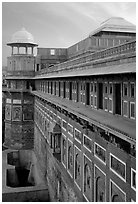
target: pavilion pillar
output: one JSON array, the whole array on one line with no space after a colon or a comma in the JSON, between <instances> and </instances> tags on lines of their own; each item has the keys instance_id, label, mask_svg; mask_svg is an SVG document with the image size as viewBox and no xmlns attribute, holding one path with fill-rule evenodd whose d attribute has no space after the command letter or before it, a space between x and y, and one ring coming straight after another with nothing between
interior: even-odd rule
<instances>
[{"instance_id":1,"label":"pavilion pillar","mask_svg":"<svg viewBox=\"0 0 138 204\"><path fill-rule=\"evenodd\" d=\"M33 46L32 48L32 56L33 54Z\"/></svg>"},{"instance_id":2,"label":"pavilion pillar","mask_svg":"<svg viewBox=\"0 0 138 204\"><path fill-rule=\"evenodd\" d=\"M12 45L12 56L13 54L13 49L14 47Z\"/></svg>"},{"instance_id":3,"label":"pavilion pillar","mask_svg":"<svg viewBox=\"0 0 138 204\"><path fill-rule=\"evenodd\" d=\"M19 45L17 48L17 54L19 54Z\"/></svg>"},{"instance_id":4,"label":"pavilion pillar","mask_svg":"<svg viewBox=\"0 0 138 204\"><path fill-rule=\"evenodd\" d=\"M28 47L26 45L26 54L28 54Z\"/></svg>"}]
</instances>

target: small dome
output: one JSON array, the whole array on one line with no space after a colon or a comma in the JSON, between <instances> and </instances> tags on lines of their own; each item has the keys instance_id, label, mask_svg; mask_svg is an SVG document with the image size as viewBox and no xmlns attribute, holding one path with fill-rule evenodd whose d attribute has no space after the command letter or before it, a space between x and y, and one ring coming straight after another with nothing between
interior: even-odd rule
<instances>
[{"instance_id":1,"label":"small dome","mask_svg":"<svg viewBox=\"0 0 138 204\"><path fill-rule=\"evenodd\" d=\"M32 34L25 30L25 28L23 28L19 31L18 31L12 35L12 43L34 43L34 39L32 35Z\"/></svg>"}]
</instances>

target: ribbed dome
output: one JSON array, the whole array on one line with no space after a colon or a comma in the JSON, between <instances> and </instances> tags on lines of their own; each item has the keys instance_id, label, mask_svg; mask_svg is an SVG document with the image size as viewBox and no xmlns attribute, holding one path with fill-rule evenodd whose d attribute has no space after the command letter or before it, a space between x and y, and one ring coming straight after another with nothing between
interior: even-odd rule
<instances>
[{"instance_id":1,"label":"ribbed dome","mask_svg":"<svg viewBox=\"0 0 138 204\"><path fill-rule=\"evenodd\" d=\"M32 34L25 30L25 28L20 29L22 30L16 32L16 33L13 34L12 39L12 43L34 43L34 39L32 35Z\"/></svg>"}]
</instances>

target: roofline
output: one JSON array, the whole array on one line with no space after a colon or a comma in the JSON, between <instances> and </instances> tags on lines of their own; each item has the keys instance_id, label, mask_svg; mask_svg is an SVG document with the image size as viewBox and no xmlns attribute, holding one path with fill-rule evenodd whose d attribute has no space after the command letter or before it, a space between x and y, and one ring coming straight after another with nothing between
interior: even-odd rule
<instances>
[{"instance_id":1,"label":"roofline","mask_svg":"<svg viewBox=\"0 0 138 204\"><path fill-rule=\"evenodd\" d=\"M77 77L90 76L96 76L105 75L118 74L135 73L136 73L136 64L135 62L133 63L117 65L108 66L104 67L94 68L92 67L87 69L73 70L65 70L59 73L55 71L55 73L53 72L46 74L38 75L33 78L35 79L39 79L48 78L46 79L53 78L61 78L74 77L79 76Z\"/></svg>"},{"instance_id":2,"label":"roofline","mask_svg":"<svg viewBox=\"0 0 138 204\"><path fill-rule=\"evenodd\" d=\"M22 43L18 42L10 42L6 44L9 46L21 46L19 47L23 46L23 47L27 45L34 46L38 46L38 44L37 43L25 42Z\"/></svg>"},{"instance_id":3,"label":"roofline","mask_svg":"<svg viewBox=\"0 0 138 204\"><path fill-rule=\"evenodd\" d=\"M90 33L89 36L89 37L94 35L98 33L104 29L107 29L106 31L108 31L108 27L109 28L115 28L113 29L118 28L119 33L120 32L124 33L125 32L136 33L136 29L132 28L131 26L129 27L124 27L122 26L120 30L121 31L119 31L119 27L117 26L107 26L103 25L101 26L95 30ZM123 30L125 29L124 28L129 30L127 31L128 30ZM115 32L110 30L109 30L111 32Z\"/></svg>"}]
</instances>

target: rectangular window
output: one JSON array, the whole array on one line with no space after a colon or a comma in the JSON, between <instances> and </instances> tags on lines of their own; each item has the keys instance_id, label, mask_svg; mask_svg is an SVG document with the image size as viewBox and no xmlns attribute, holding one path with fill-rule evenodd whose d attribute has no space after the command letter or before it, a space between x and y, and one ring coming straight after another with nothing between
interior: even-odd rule
<instances>
[{"instance_id":1,"label":"rectangular window","mask_svg":"<svg viewBox=\"0 0 138 204\"><path fill-rule=\"evenodd\" d=\"M104 105L105 111L108 111L108 98L105 98L104 101Z\"/></svg>"},{"instance_id":2,"label":"rectangular window","mask_svg":"<svg viewBox=\"0 0 138 204\"><path fill-rule=\"evenodd\" d=\"M97 84L95 82L94 87L95 94L97 91Z\"/></svg>"},{"instance_id":3,"label":"rectangular window","mask_svg":"<svg viewBox=\"0 0 138 204\"><path fill-rule=\"evenodd\" d=\"M73 135L73 126L68 123L68 132L72 137Z\"/></svg>"},{"instance_id":4,"label":"rectangular window","mask_svg":"<svg viewBox=\"0 0 138 204\"><path fill-rule=\"evenodd\" d=\"M97 103L97 97L95 95L94 100L94 106L96 109Z\"/></svg>"},{"instance_id":5,"label":"rectangular window","mask_svg":"<svg viewBox=\"0 0 138 204\"><path fill-rule=\"evenodd\" d=\"M124 96L128 96L128 85L129 84L125 83L123 85L123 94Z\"/></svg>"},{"instance_id":6,"label":"rectangular window","mask_svg":"<svg viewBox=\"0 0 138 204\"><path fill-rule=\"evenodd\" d=\"M93 92L93 83L91 83L91 92Z\"/></svg>"},{"instance_id":7,"label":"rectangular window","mask_svg":"<svg viewBox=\"0 0 138 204\"><path fill-rule=\"evenodd\" d=\"M105 94L109 93L108 92L108 86L109 85L105 84Z\"/></svg>"},{"instance_id":8,"label":"rectangular window","mask_svg":"<svg viewBox=\"0 0 138 204\"><path fill-rule=\"evenodd\" d=\"M113 113L112 112L112 100L113 99L109 98L109 112Z\"/></svg>"},{"instance_id":9,"label":"rectangular window","mask_svg":"<svg viewBox=\"0 0 138 204\"><path fill-rule=\"evenodd\" d=\"M21 100L15 99L13 99L13 104L21 104ZM10 100L11 100L11 99L10 98Z\"/></svg>"},{"instance_id":10,"label":"rectangular window","mask_svg":"<svg viewBox=\"0 0 138 204\"><path fill-rule=\"evenodd\" d=\"M130 97L134 98L135 94L134 83L131 83L130 86Z\"/></svg>"},{"instance_id":11,"label":"rectangular window","mask_svg":"<svg viewBox=\"0 0 138 204\"><path fill-rule=\"evenodd\" d=\"M55 55L55 49L51 49L50 52L51 55Z\"/></svg>"},{"instance_id":12,"label":"rectangular window","mask_svg":"<svg viewBox=\"0 0 138 204\"><path fill-rule=\"evenodd\" d=\"M130 117L131 119L135 119L135 103L134 102L130 102Z\"/></svg>"},{"instance_id":13,"label":"rectangular window","mask_svg":"<svg viewBox=\"0 0 138 204\"><path fill-rule=\"evenodd\" d=\"M131 168L131 188L135 190L136 190L136 171L135 170Z\"/></svg>"},{"instance_id":14,"label":"rectangular window","mask_svg":"<svg viewBox=\"0 0 138 204\"><path fill-rule=\"evenodd\" d=\"M85 94L83 94L83 104L85 104Z\"/></svg>"},{"instance_id":15,"label":"rectangular window","mask_svg":"<svg viewBox=\"0 0 138 204\"><path fill-rule=\"evenodd\" d=\"M92 150L91 143L91 139L85 135L83 135L83 144L90 152Z\"/></svg>"},{"instance_id":16,"label":"rectangular window","mask_svg":"<svg viewBox=\"0 0 138 204\"><path fill-rule=\"evenodd\" d=\"M81 132L75 128L74 132L75 138L77 141L81 143Z\"/></svg>"},{"instance_id":17,"label":"rectangular window","mask_svg":"<svg viewBox=\"0 0 138 204\"><path fill-rule=\"evenodd\" d=\"M66 132L67 126L67 122L66 121L62 119L62 127Z\"/></svg>"},{"instance_id":18,"label":"rectangular window","mask_svg":"<svg viewBox=\"0 0 138 204\"><path fill-rule=\"evenodd\" d=\"M93 95L91 95L91 106L93 106Z\"/></svg>"},{"instance_id":19,"label":"rectangular window","mask_svg":"<svg viewBox=\"0 0 138 204\"><path fill-rule=\"evenodd\" d=\"M127 117L128 115L128 102L127 101L123 101L123 116Z\"/></svg>"},{"instance_id":20,"label":"rectangular window","mask_svg":"<svg viewBox=\"0 0 138 204\"><path fill-rule=\"evenodd\" d=\"M110 167L113 172L119 176L122 180L126 181L126 164L119 159L114 156L111 154L110 155Z\"/></svg>"},{"instance_id":21,"label":"rectangular window","mask_svg":"<svg viewBox=\"0 0 138 204\"><path fill-rule=\"evenodd\" d=\"M112 94L113 89L112 91L113 88L112 83L109 83L109 94Z\"/></svg>"},{"instance_id":22,"label":"rectangular window","mask_svg":"<svg viewBox=\"0 0 138 204\"><path fill-rule=\"evenodd\" d=\"M83 95L81 93L81 104L83 101Z\"/></svg>"},{"instance_id":23,"label":"rectangular window","mask_svg":"<svg viewBox=\"0 0 138 204\"><path fill-rule=\"evenodd\" d=\"M102 147L96 143L95 142L94 149L94 153L97 158L98 156L98 160L99 159L103 162L104 162L105 165L106 161L106 150Z\"/></svg>"}]
</instances>

